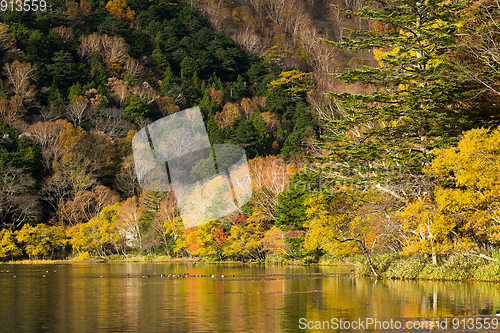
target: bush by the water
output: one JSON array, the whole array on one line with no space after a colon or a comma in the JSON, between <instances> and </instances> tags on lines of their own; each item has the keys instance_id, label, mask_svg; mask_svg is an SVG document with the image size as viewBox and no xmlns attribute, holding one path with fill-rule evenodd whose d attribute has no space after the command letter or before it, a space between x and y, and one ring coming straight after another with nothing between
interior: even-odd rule
<instances>
[{"instance_id":1,"label":"bush by the water","mask_svg":"<svg viewBox=\"0 0 500 333\"><path fill-rule=\"evenodd\" d=\"M450 280L469 280L496 281L500 280L500 262L492 262L484 259L459 255L453 255L442 259L437 265L433 264L430 258L408 257L400 255L396 253L390 253L381 255L371 258L373 266L379 277L394 279L417 279ZM357 276L370 277L374 277L373 273L366 260L362 260L357 267L356 272Z\"/></svg>"}]
</instances>

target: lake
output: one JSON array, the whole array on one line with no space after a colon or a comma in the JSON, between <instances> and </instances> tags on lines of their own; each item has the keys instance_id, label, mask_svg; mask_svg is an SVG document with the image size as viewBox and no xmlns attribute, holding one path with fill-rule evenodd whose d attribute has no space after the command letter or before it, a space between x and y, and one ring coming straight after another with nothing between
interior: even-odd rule
<instances>
[{"instance_id":1,"label":"lake","mask_svg":"<svg viewBox=\"0 0 500 333\"><path fill-rule=\"evenodd\" d=\"M492 325L498 317L492 316L500 311L500 283L473 283L378 280L353 277L348 267L322 266L309 267L303 266L224 265L165 263L83 263L79 264L14 265L0 264L0 332L305 332L343 332L347 331L358 332L387 331L382 325L408 325L409 321L419 322L419 329L405 330L413 332L426 331L442 322L449 330L457 323L459 330L468 331L466 325ZM374 319L370 327L366 327L368 318ZM168 277L168 274L183 275L187 277Z\"/></svg>"}]
</instances>

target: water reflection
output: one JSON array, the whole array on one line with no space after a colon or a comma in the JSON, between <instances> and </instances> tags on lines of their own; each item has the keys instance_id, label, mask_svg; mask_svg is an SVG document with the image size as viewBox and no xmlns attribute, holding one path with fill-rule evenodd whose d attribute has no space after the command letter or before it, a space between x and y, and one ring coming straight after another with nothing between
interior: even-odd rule
<instances>
[{"instance_id":1,"label":"water reflection","mask_svg":"<svg viewBox=\"0 0 500 333\"><path fill-rule=\"evenodd\" d=\"M418 281L404 281L361 279L345 274L349 269L336 267L299 267L228 265L202 265L117 263L109 264L38 265L0 265L0 332L244 332L299 332L299 319L306 318L310 321L323 321L339 318L346 320L377 318L381 320L404 318L431 318L455 316L490 315L500 311L500 285L491 283L465 283ZM189 273L188 277L161 277L161 274L176 274ZM215 277L196 277L196 275L215 275Z\"/></svg>"}]
</instances>

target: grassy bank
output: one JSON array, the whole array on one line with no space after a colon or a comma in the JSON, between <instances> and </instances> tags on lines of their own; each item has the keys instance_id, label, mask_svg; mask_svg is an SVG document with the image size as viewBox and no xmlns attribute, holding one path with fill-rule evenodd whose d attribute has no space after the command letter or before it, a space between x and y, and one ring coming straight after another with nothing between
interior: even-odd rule
<instances>
[{"instance_id":1,"label":"grassy bank","mask_svg":"<svg viewBox=\"0 0 500 333\"><path fill-rule=\"evenodd\" d=\"M393 253L376 256L371 259L379 278L396 279L446 280L453 281L491 281L500 282L500 262L496 261L490 261L480 258L461 255L453 255L446 258L442 258L437 265L433 264L431 258L424 258L403 256ZM356 275L364 277L375 277L366 260L360 258L356 258Z\"/></svg>"}]
</instances>

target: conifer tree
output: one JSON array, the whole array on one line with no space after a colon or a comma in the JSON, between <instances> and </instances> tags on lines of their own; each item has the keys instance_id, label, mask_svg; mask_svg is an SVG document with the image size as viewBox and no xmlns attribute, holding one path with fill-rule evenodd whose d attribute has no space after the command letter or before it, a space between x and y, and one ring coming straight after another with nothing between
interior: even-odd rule
<instances>
[{"instance_id":1,"label":"conifer tree","mask_svg":"<svg viewBox=\"0 0 500 333\"><path fill-rule=\"evenodd\" d=\"M323 160L350 166L338 171L342 178L358 178L369 179L375 176L383 176L389 179L404 170L406 183L408 175L419 175L432 150L456 143L460 134L468 128L470 121L460 110L464 89L461 85L461 74L455 71L450 61L451 53L456 47L462 10L466 4L462 1L422 0L382 1L376 0L376 7L364 7L355 12L336 8L346 14L370 21L372 29L360 31L347 30L354 38L344 38L339 42L325 41L329 44L343 49L356 50L373 50L380 63L378 67L365 66L338 72L332 75L348 84L361 84L375 88L372 93L358 94L347 92L327 94L339 104L339 118L325 121L329 133L321 147L332 152Z\"/></svg>"}]
</instances>

